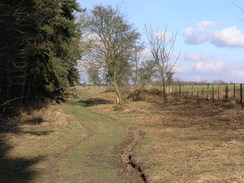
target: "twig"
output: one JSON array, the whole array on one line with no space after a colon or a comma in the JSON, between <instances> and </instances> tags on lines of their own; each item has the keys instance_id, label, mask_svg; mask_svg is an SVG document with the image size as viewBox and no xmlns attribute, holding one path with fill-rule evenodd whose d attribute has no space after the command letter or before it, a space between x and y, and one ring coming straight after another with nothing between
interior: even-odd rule
<instances>
[{"instance_id":1,"label":"twig","mask_svg":"<svg viewBox=\"0 0 244 183\"><path fill-rule=\"evenodd\" d=\"M22 99L24 97L16 97L18 98L14 98L10 100L9 100L2 104L0 106L3 106L15 100Z\"/></svg>"},{"instance_id":2,"label":"twig","mask_svg":"<svg viewBox=\"0 0 244 183\"><path fill-rule=\"evenodd\" d=\"M242 11L242 13L244 13L244 9L242 8L238 5L232 1L230 2Z\"/></svg>"}]
</instances>

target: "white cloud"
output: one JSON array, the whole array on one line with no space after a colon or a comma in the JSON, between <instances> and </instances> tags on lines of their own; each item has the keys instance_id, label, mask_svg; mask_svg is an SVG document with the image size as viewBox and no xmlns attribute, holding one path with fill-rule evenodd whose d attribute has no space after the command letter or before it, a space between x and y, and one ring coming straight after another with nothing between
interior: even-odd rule
<instances>
[{"instance_id":1,"label":"white cloud","mask_svg":"<svg viewBox=\"0 0 244 183\"><path fill-rule=\"evenodd\" d=\"M176 64L173 69L173 72L180 73L184 72L184 69L178 64Z\"/></svg>"},{"instance_id":2,"label":"white cloud","mask_svg":"<svg viewBox=\"0 0 244 183\"><path fill-rule=\"evenodd\" d=\"M201 44L207 41L212 35L212 33L210 29L216 26L217 26L217 24L211 21L200 21L202 22L198 22L195 26L196 27L195 29L191 28L186 28L184 34L184 35L186 38L185 42L189 44Z\"/></svg>"},{"instance_id":3,"label":"white cloud","mask_svg":"<svg viewBox=\"0 0 244 183\"><path fill-rule=\"evenodd\" d=\"M243 83L244 81L244 64L238 64L238 65L233 63L215 59L211 56L206 56L202 55L203 58L206 58L200 61L194 62L193 62L191 66L186 67L178 72L176 72L175 77L177 77L181 79L181 80L192 81L201 81L205 80L210 82L214 80L223 80L227 82L231 82L230 81L238 83Z\"/></svg>"},{"instance_id":4,"label":"white cloud","mask_svg":"<svg viewBox=\"0 0 244 183\"><path fill-rule=\"evenodd\" d=\"M213 35L211 42L215 45L221 47L244 47L244 32L242 32L239 30L234 26L235 27L230 27L222 30L220 31L216 31Z\"/></svg>"},{"instance_id":5,"label":"white cloud","mask_svg":"<svg viewBox=\"0 0 244 183\"><path fill-rule=\"evenodd\" d=\"M198 62L192 67L196 70L195 71L204 73L208 73L212 72L216 73L220 72L224 70L226 66L224 62L223 61L211 60L207 60L209 61L204 61Z\"/></svg>"},{"instance_id":6,"label":"white cloud","mask_svg":"<svg viewBox=\"0 0 244 183\"><path fill-rule=\"evenodd\" d=\"M139 54L139 56L145 59L149 59L153 57L152 56L150 49L146 48L142 50Z\"/></svg>"},{"instance_id":7,"label":"white cloud","mask_svg":"<svg viewBox=\"0 0 244 183\"><path fill-rule=\"evenodd\" d=\"M233 70L232 73L233 75L243 80L244 82L244 69L242 70Z\"/></svg>"},{"instance_id":8,"label":"white cloud","mask_svg":"<svg viewBox=\"0 0 244 183\"><path fill-rule=\"evenodd\" d=\"M239 30L235 26L227 28L220 30L213 30L212 28L218 27L218 26L223 24L219 23L215 23L211 21L204 21L200 22L195 25L195 29L191 28L186 28L184 34L185 38L186 36L185 42L189 44L196 44L194 45L201 44L207 42L209 42L218 47L244 47L244 32L243 32Z\"/></svg>"},{"instance_id":9,"label":"white cloud","mask_svg":"<svg viewBox=\"0 0 244 183\"><path fill-rule=\"evenodd\" d=\"M210 34L202 30L195 30L191 28L187 28L186 30L185 28L184 36L186 37L185 42L189 44L195 44L195 45L204 43L205 42L209 39L210 35Z\"/></svg>"},{"instance_id":10,"label":"white cloud","mask_svg":"<svg viewBox=\"0 0 244 183\"><path fill-rule=\"evenodd\" d=\"M230 73L231 75L238 79L243 83L244 81L244 64L239 64L241 65L236 65L231 68Z\"/></svg>"},{"instance_id":11,"label":"white cloud","mask_svg":"<svg viewBox=\"0 0 244 183\"><path fill-rule=\"evenodd\" d=\"M184 58L185 60L194 61L201 61L205 60L205 58L202 54L198 53L189 53L185 54Z\"/></svg>"},{"instance_id":12,"label":"white cloud","mask_svg":"<svg viewBox=\"0 0 244 183\"><path fill-rule=\"evenodd\" d=\"M224 61L210 60L210 59L205 61L205 63L203 63L204 61L193 64L191 66L183 65L181 63L180 69L182 70L178 71L176 69L175 78L178 78L183 81L206 81L211 82L215 80L222 80L226 82L244 83L244 64L241 64L237 65L232 63L222 62Z\"/></svg>"},{"instance_id":13,"label":"white cloud","mask_svg":"<svg viewBox=\"0 0 244 183\"><path fill-rule=\"evenodd\" d=\"M172 34L171 33L166 31L166 29L159 31L154 33L155 36L162 40L164 40L168 41L172 38Z\"/></svg>"},{"instance_id":14,"label":"white cloud","mask_svg":"<svg viewBox=\"0 0 244 183\"><path fill-rule=\"evenodd\" d=\"M203 30L208 27L215 27L217 24L212 21L200 21L202 22L198 22L196 25L196 28L199 30Z\"/></svg>"}]
</instances>

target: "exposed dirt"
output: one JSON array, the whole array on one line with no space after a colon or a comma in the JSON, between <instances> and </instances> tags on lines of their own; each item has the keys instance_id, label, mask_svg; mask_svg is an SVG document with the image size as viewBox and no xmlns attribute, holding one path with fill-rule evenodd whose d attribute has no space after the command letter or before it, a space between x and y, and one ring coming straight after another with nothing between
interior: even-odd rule
<instances>
[{"instance_id":1,"label":"exposed dirt","mask_svg":"<svg viewBox=\"0 0 244 183\"><path fill-rule=\"evenodd\" d=\"M133 150L138 143L141 138L142 138L142 134L141 132L131 131L128 136L127 139L125 139L123 143L122 143L114 149L114 156L117 156L116 161L114 164L119 170L119 172L117 173L121 174L119 175L126 178L128 183L147 183L147 179L141 167L132 159L133 155Z\"/></svg>"}]
</instances>

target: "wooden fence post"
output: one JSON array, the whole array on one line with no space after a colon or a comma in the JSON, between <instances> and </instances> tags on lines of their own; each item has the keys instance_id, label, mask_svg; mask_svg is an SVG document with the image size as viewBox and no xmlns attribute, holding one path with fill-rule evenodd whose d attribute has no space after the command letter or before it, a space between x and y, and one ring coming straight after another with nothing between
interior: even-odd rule
<instances>
[{"instance_id":1,"label":"wooden fence post","mask_svg":"<svg viewBox=\"0 0 244 183\"><path fill-rule=\"evenodd\" d=\"M214 102L214 85L212 85L212 99Z\"/></svg>"},{"instance_id":2,"label":"wooden fence post","mask_svg":"<svg viewBox=\"0 0 244 183\"><path fill-rule=\"evenodd\" d=\"M198 90L198 85L196 86L197 88L197 99L199 97Z\"/></svg>"},{"instance_id":3,"label":"wooden fence post","mask_svg":"<svg viewBox=\"0 0 244 183\"><path fill-rule=\"evenodd\" d=\"M225 100L228 100L228 92L229 94L228 84L226 84L225 91Z\"/></svg>"},{"instance_id":4,"label":"wooden fence post","mask_svg":"<svg viewBox=\"0 0 244 183\"><path fill-rule=\"evenodd\" d=\"M182 94L184 97L185 92L184 94L184 88L185 88L183 84L182 86Z\"/></svg>"},{"instance_id":5,"label":"wooden fence post","mask_svg":"<svg viewBox=\"0 0 244 183\"><path fill-rule=\"evenodd\" d=\"M209 83L207 86L207 100L209 100Z\"/></svg>"},{"instance_id":6,"label":"wooden fence post","mask_svg":"<svg viewBox=\"0 0 244 183\"><path fill-rule=\"evenodd\" d=\"M236 99L236 88L234 83L233 87L234 93L234 99Z\"/></svg>"},{"instance_id":7,"label":"wooden fence post","mask_svg":"<svg viewBox=\"0 0 244 183\"><path fill-rule=\"evenodd\" d=\"M218 84L218 100L220 100L220 84Z\"/></svg>"},{"instance_id":8,"label":"wooden fence post","mask_svg":"<svg viewBox=\"0 0 244 183\"><path fill-rule=\"evenodd\" d=\"M243 98L242 85L244 84L240 84L240 101L241 105L243 102Z\"/></svg>"}]
</instances>

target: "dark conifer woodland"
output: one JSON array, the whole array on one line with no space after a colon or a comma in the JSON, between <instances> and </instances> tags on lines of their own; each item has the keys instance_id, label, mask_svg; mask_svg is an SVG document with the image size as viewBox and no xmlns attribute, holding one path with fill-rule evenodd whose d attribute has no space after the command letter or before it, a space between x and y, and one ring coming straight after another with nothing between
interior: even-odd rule
<instances>
[{"instance_id":1,"label":"dark conifer woodland","mask_svg":"<svg viewBox=\"0 0 244 183\"><path fill-rule=\"evenodd\" d=\"M0 5L0 82L0 116L14 108L15 108L34 100L42 100L46 98L53 98L63 92L66 88L79 82L78 70L76 69L77 61L80 57L81 52L79 48L79 37L80 35L76 21L75 14L81 11L76 0L1 0Z\"/></svg>"}]
</instances>

